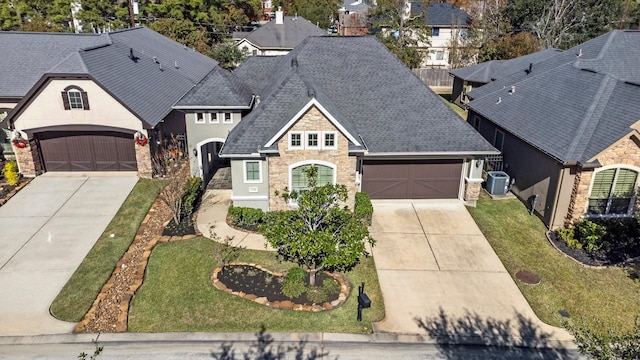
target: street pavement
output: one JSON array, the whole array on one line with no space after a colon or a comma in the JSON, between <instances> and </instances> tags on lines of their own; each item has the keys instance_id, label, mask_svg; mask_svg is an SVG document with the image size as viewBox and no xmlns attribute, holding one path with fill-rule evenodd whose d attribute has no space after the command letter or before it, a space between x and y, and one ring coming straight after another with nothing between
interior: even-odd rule
<instances>
[{"instance_id":1,"label":"street pavement","mask_svg":"<svg viewBox=\"0 0 640 360\"><path fill-rule=\"evenodd\" d=\"M94 174L88 175L47 173L34 179L8 202L0 208L0 228L2 232L0 239L0 336L70 333L76 324L57 320L50 315L49 306L105 229L138 180L135 174Z\"/></svg>"}]
</instances>

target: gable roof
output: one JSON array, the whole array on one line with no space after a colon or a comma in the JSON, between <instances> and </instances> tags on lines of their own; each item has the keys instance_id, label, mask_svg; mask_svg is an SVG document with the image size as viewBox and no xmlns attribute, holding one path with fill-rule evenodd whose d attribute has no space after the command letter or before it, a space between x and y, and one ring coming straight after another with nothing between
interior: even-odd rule
<instances>
[{"instance_id":1,"label":"gable roof","mask_svg":"<svg viewBox=\"0 0 640 360\"><path fill-rule=\"evenodd\" d=\"M320 29L314 24L302 17L283 16L283 24L276 24L275 20L270 21L264 25L256 29L250 33L241 41L245 39L261 49L292 49L309 36L317 36L326 35L324 30Z\"/></svg>"},{"instance_id":2,"label":"gable roof","mask_svg":"<svg viewBox=\"0 0 640 360\"><path fill-rule=\"evenodd\" d=\"M252 92L239 78L227 70L220 67L215 67L205 78L186 94L174 105L174 109L207 108L226 108L233 107L238 108L249 107L252 101Z\"/></svg>"},{"instance_id":3,"label":"gable roof","mask_svg":"<svg viewBox=\"0 0 640 360\"><path fill-rule=\"evenodd\" d=\"M567 50L534 66L531 73L516 73L483 86L471 92L476 97L467 105L474 111L562 163L579 162L584 164L593 160L596 155L632 131L631 126L640 119L640 103L634 99L640 99L640 74L636 62L640 52L640 32L616 30Z\"/></svg>"},{"instance_id":4,"label":"gable roof","mask_svg":"<svg viewBox=\"0 0 640 360\"><path fill-rule=\"evenodd\" d=\"M431 26L439 26L446 27L459 26L466 27L470 24L471 20L470 16L465 11L447 3L430 3L425 9L424 2L410 2L410 11L412 16L418 15L425 12L425 17L424 19L425 23Z\"/></svg>"},{"instance_id":5,"label":"gable roof","mask_svg":"<svg viewBox=\"0 0 640 360\"><path fill-rule=\"evenodd\" d=\"M558 49L546 49L544 50L507 60L493 60L484 62L474 65L449 71L449 73L466 81L481 83L488 83L495 80L518 71L524 71L528 69L529 64L536 64L563 51Z\"/></svg>"},{"instance_id":6,"label":"gable roof","mask_svg":"<svg viewBox=\"0 0 640 360\"><path fill-rule=\"evenodd\" d=\"M463 153L496 153L495 149L449 107L374 37L309 37L287 55L279 57L279 62L274 66L269 84L260 93L261 103L232 130L221 152L225 156L256 154L276 135L311 101L317 101L343 128L346 134L361 140L361 146L351 143L349 149L367 151L372 155L389 155Z\"/></svg>"},{"instance_id":7,"label":"gable roof","mask_svg":"<svg viewBox=\"0 0 640 360\"><path fill-rule=\"evenodd\" d=\"M148 125L154 127L172 110L171 106L213 69L217 66L217 62L147 28L141 27L104 34L68 34L44 33L0 32L0 40L7 55L0 60L0 96L21 98L48 79L69 76L83 76L96 82ZM9 115L10 120L21 111L29 99L23 99Z\"/></svg>"}]
</instances>

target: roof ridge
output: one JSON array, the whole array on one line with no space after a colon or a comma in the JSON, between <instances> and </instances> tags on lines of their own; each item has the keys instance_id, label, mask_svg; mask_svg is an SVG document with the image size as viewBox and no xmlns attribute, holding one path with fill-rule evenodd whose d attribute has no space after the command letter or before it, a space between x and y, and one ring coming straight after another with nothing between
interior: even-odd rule
<instances>
[{"instance_id":1,"label":"roof ridge","mask_svg":"<svg viewBox=\"0 0 640 360\"><path fill-rule=\"evenodd\" d=\"M612 76L605 74L601 82L593 101L576 131L574 138L571 143L567 152L567 159L572 160L579 160L587 145L594 134L595 130L601 118L607 103L616 85L618 80Z\"/></svg>"},{"instance_id":2,"label":"roof ridge","mask_svg":"<svg viewBox=\"0 0 640 360\"><path fill-rule=\"evenodd\" d=\"M68 60L73 57L77 57L79 59L83 69L88 75L89 71L79 51L76 51L71 53L49 69L47 72L49 72L54 69L55 69Z\"/></svg>"}]
</instances>

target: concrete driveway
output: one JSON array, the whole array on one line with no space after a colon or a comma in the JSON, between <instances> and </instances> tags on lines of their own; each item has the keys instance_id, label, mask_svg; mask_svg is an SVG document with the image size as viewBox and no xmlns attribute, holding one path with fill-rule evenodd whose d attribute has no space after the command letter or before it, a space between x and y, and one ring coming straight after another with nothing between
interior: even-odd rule
<instances>
[{"instance_id":1,"label":"concrete driveway","mask_svg":"<svg viewBox=\"0 0 640 360\"><path fill-rule=\"evenodd\" d=\"M51 303L105 229L138 180L133 173L120 174L64 175L48 173L36 178L0 209L0 336L70 333L76 324L56 320L48 312Z\"/></svg>"},{"instance_id":2,"label":"concrete driveway","mask_svg":"<svg viewBox=\"0 0 640 360\"><path fill-rule=\"evenodd\" d=\"M546 334L550 340L571 340L567 332L540 322L512 279L462 203L456 200L418 201L373 201L374 213L371 234L377 241L373 253L385 303L386 315L384 320L376 324L377 331L437 336L433 330L444 325L448 326L447 332L458 337L472 335L484 336L488 332L510 332L510 336L517 337Z\"/></svg>"}]
</instances>

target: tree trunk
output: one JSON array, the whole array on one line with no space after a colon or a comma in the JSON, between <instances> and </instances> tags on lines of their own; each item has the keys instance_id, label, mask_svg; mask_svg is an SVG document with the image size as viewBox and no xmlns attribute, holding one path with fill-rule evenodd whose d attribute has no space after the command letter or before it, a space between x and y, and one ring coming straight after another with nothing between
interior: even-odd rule
<instances>
[{"instance_id":1,"label":"tree trunk","mask_svg":"<svg viewBox=\"0 0 640 360\"><path fill-rule=\"evenodd\" d=\"M309 275L310 279L309 284L310 282L310 286L315 286L316 275L316 271L315 269L311 269Z\"/></svg>"}]
</instances>

